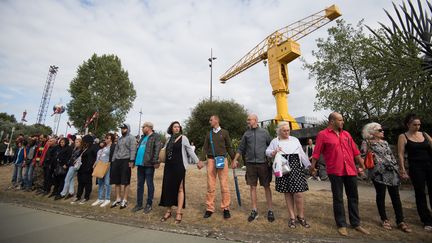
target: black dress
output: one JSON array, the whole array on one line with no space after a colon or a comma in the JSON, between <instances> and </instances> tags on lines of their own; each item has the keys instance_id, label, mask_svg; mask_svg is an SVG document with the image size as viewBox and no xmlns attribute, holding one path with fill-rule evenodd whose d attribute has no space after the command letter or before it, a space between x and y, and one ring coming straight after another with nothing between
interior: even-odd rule
<instances>
[{"instance_id":1,"label":"black dress","mask_svg":"<svg viewBox=\"0 0 432 243\"><path fill-rule=\"evenodd\" d=\"M282 193L296 193L308 191L308 186L303 169L303 165L301 164L300 159L298 154L293 154L291 155L285 154L281 155L287 159L291 168L291 172L288 174L282 176L284 177L277 177L275 185L276 187L276 191Z\"/></svg>"},{"instance_id":2,"label":"black dress","mask_svg":"<svg viewBox=\"0 0 432 243\"><path fill-rule=\"evenodd\" d=\"M167 158L164 169L164 174L163 178L161 200L159 206L169 207L178 205L178 193L181 182L183 181L183 188L184 196L183 207L184 209L186 204L185 200L186 196L185 189L185 173L186 171L183 163L182 150L182 139L180 139L175 143L173 145L173 152L171 157Z\"/></svg>"}]
</instances>

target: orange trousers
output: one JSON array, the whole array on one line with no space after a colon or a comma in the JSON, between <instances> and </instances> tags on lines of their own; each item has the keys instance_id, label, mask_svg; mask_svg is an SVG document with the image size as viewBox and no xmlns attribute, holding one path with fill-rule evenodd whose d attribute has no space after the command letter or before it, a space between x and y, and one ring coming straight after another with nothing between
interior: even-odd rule
<instances>
[{"instance_id":1,"label":"orange trousers","mask_svg":"<svg viewBox=\"0 0 432 243\"><path fill-rule=\"evenodd\" d=\"M230 193L228 183L228 162L225 158L225 165L223 169L216 169L215 164L215 159L208 159L207 170L207 192L206 201L207 211L215 212L216 182L216 177L220 178L219 179L221 191L222 200L221 201L221 206L220 206L222 210L229 209L230 203Z\"/></svg>"}]
</instances>

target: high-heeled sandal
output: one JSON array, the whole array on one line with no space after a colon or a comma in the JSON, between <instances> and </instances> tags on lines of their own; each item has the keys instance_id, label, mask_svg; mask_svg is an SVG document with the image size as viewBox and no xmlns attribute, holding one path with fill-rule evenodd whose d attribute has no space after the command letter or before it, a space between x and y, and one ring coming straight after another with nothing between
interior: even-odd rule
<instances>
[{"instance_id":1,"label":"high-heeled sandal","mask_svg":"<svg viewBox=\"0 0 432 243\"><path fill-rule=\"evenodd\" d=\"M166 221L172 216L172 212L166 212L164 216L160 219L161 222L165 222Z\"/></svg>"},{"instance_id":2,"label":"high-heeled sandal","mask_svg":"<svg viewBox=\"0 0 432 243\"><path fill-rule=\"evenodd\" d=\"M402 222L398 224L398 228L402 231L406 233L410 233L413 231L409 228L408 224L404 223L406 222Z\"/></svg>"},{"instance_id":3,"label":"high-heeled sandal","mask_svg":"<svg viewBox=\"0 0 432 243\"><path fill-rule=\"evenodd\" d=\"M180 224L182 220L182 217L183 213L177 213L176 215L175 224ZM180 219L178 219L178 217L180 214Z\"/></svg>"},{"instance_id":4,"label":"high-heeled sandal","mask_svg":"<svg viewBox=\"0 0 432 243\"><path fill-rule=\"evenodd\" d=\"M382 223L382 227L386 229L387 230L392 230L391 224L389 220L384 220Z\"/></svg>"},{"instance_id":5,"label":"high-heeled sandal","mask_svg":"<svg viewBox=\"0 0 432 243\"><path fill-rule=\"evenodd\" d=\"M306 228L310 228L310 225L306 222L305 218L301 218L298 216L297 215L297 219L300 224L304 227Z\"/></svg>"},{"instance_id":6,"label":"high-heeled sandal","mask_svg":"<svg viewBox=\"0 0 432 243\"><path fill-rule=\"evenodd\" d=\"M295 219L290 219L288 222L288 227L292 229L295 229L296 228L296 224L294 223L296 223Z\"/></svg>"}]
</instances>

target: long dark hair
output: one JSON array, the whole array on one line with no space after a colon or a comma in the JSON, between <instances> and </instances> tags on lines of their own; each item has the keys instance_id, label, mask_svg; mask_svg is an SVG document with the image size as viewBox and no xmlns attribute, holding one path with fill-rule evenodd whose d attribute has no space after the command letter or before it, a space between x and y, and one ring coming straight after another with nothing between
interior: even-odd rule
<instances>
[{"instance_id":1,"label":"long dark hair","mask_svg":"<svg viewBox=\"0 0 432 243\"><path fill-rule=\"evenodd\" d=\"M407 114L404 120L404 124L407 129L408 129L410 124L415 120L420 120L420 117L413 113L409 113L411 114Z\"/></svg>"},{"instance_id":2,"label":"long dark hair","mask_svg":"<svg viewBox=\"0 0 432 243\"><path fill-rule=\"evenodd\" d=\"M177 124L180 126L180 134L182 134L182 128L181 124L177 121L175 121L171 123L167 130L167 132L169 135L173 135L173 127L176 123Z\"/></svg>"}]
</instances>

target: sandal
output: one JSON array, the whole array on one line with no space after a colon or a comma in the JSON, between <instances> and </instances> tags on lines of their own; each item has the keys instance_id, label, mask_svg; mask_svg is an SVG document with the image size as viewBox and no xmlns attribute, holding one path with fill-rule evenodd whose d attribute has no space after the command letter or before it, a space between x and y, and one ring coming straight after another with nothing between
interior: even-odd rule
<instances>
[{"instance_id":1,"label":"sandal","mask_svg":"<svg viewBox=\"0 0 432 243\"><path fill-rule=\"evenodd\" d=\"M296 224L294 223L296 223L295 219L290 219L288 222L288 227L292 229L295 229L296 228Z\"/></svg>"},{"instance_id":2,"label":"sandal","mask_svg":"<svg viewBox=\"0 0 432 243\"><path fill-rule=\"evenodd\" d=\"M177 213L176 215L175 224L180 224L182 220L182 217L183 213ZM180 219L178 219L178 217L180 214Z\"/></svg>"},{"instance_id":3,"label":"sandal","mask_svg":"<svg viewBox=\"0 0 432 243\"><path fill-rule=\"evenodd\" d=\"M302 226L306 228L310 228L310 225L306 222L305 218L301 218L298 216L297 215L297 219Z\"/></svg>"},{"instance_id":4,"label":"sandal","mask_svg":"<svg viewBox=\"0 0 432 243\"><path fill-rule=\"evenodd\" d=\"M382 223L382 227L386 229L387 230L392 230L391 224L390 224L389 220L384 220Z\"/></svg>"},{"instance_id":5,"label":"sandal","mask_svg":"<svg viewBox=\"0 0 432 243\"><path fill-rule=\"evenodd\" d=\"M170 211L171 212L166 212L166 213L160 220L161 222L165 222L166 221L172 216L172 212Z\"/></svg>"},{"instance_id":6,"label":"sandal","mask_svg":"<svg viewBox=\"0 0 432 243\"><path fill-rule=\"evenodd\" d=\"M398 224L398 228L402 231L406 233L410 233L413 231L409 228L408 224L404 223L406 222L402 222Z\"/></svg>"}]
</instances>

